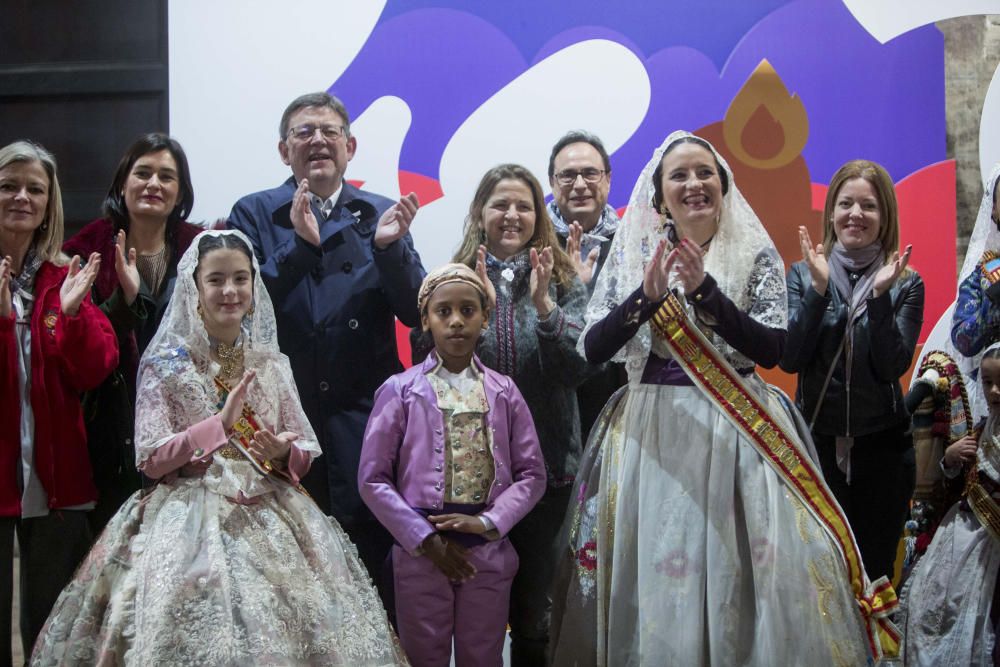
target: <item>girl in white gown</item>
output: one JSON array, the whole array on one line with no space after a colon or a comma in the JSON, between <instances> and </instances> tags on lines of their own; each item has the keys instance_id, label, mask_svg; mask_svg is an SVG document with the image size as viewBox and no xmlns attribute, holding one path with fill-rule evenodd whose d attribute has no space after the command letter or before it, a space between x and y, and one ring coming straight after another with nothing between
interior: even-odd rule
<instances>
[{"instance_id":1,"label":"girl in white gown","mask_svg":"<svg viewBox=\"0 0 1000 667\"><path fill-rule=\"evenodd\" d=\"M988 415L979 439L979 445L966 484L963 500L951 507L940 524L927 551L918 562L906 586L900 617L904 633L904 657L906 666L958 665L982 667L1000 664L1000 653L996 646L996 632L1000 615L996 602L996 583L1000 565L1000 404L1000 344L993 344L982 355L980 373L982 395L988 405Z\"/></svg>"},{"instance_id":2,"label":"girl in white gown","mask_svg":"<svg viewBox=\"0 0 1000 667\"><path fill-rule=\"evenodd\" d=\"M372 584L342 528L298 488L298 481L321 450L299 402L287 358L278 351L274 312L246 238L236 230L201 233L180 260L174 294L160 328L142 358L138 381L136 447L139 468L159 482L150 490L133 495L113 518L53 610L32 655L32 665L394 665L407 664Z\"/></svg>"}]
</instances>

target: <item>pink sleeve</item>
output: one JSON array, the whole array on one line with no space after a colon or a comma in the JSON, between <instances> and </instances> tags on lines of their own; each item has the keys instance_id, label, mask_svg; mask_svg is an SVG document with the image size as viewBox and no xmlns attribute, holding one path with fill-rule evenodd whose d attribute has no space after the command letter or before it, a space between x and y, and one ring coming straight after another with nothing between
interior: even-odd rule
<instances>
[{"instance_id":1,"label":"pink sleeve","mask_svg":"<svg viewBox=\"0 0 1000 667\"><path fill-rule=\"evenodd\" d=\"M299 484L300 480L308 471L311 466L312 456L309 452L302 450L293 443L290 447L289 457L287 464L287 472L291 479L293 484Z\"/></svg>"},{"instance_id":2,"label":"pink sleeve","mask_svg":"<svg viewBox=\"0 0 1000 667\"><path fill-rule=\"evenodd\" d=\"M193 425L153 451L147 459L139 464L139 469L151 479L158 479L190 463L206 458L225 445L228 440L219 415L215 415Z\"/></svg>"}]
</instances>

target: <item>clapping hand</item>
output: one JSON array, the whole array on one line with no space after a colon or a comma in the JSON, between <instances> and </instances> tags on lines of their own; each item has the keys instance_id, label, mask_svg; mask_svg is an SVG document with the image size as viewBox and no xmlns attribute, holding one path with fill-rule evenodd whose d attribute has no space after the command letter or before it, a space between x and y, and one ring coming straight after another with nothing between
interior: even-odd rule
<instances>
[{"instance_id":1,"label":"clapping hand","mask_svg":"<svg viewBox=\"0 0 1000 667\"><path fill-rule=\"evenodd\" d=\"M876 298L891 288L907 266L912 250L912 245L908 245L901 256L898 251L894 251L890 257L888 262L876 273L873 283L873 296Z\"/></svg>"},{"instance_id":2,"label":"clapping hand","mask_svg":"<svg viewBox=\"0 0 1000 667\"><path fill-rule=\"evenodd\" d=\"M591 250L585 259L581 259L581 246L583 230L581 225L574 220L569 227L569 235L567 239L566 250L581 281L585 284L589 284L593 277L594 269L600 255L600 248L596 247Z\"/></svg>"},{"instance_id":3,"label":"clapping hand","mask_svg":"<svg viewBox=\"0 0 1000 667\"><path fill-rule=\"evenodd\" d=\"M128 250L126 259L125 245L126 235L124 230L120 230L116 237L115 262L115 268L119 283L126 301L127 305L131 306L136 301L140 285L140 277L136 263L136 252L134 248Z\"/></svg>"},{"instance_id":4,"label":"clapping hand","mask_svg":"<svg viewBox=\"0 0 1000 667\"><path fill-rule=\"evenodd\" d=\"M293 196L290 219L295 232L305 241L314 246L320 246L319 226L310 204L308 179L303 178Z\"/></svg>"},{"instance_id":5,"label":"clapping hand","mask_svg":"<svg viewBox=\"0 0 1000 667\"><path fill-rule=\"evenodd\" d=\"M487 250L485 245L480 245L478 250L475 271L482 282L486 290L488 303L488 310L492 313L496 305L496 290L486 271L486 256Z\"/></svg>"},{"instance_id":6,"label":"clapping hand","mask_svg":"<svg viewBox=\"0 0 1000 667\"><path fill-rule=\"evenodd\" d=\"M287 459L291 445L299 436L291 432L285 432L275 435L265 428L255 433L254 438L248 448L255 458L261 461L275 461Z\"/></svg>"},{"instance_id":7,"label":"clapping hand","mask_svg":"<svg viewBox=\"0 0 1000 667\"><path fill-rule=\"evenodd\" d=\"M529 289L533 303L540 318L545 318L555 309L556 305L548 294L554 265L554 259L551 247L546 247L540 252L534 248L530 249L529 256L532 269L529 280Z\"/></svg>"},{"instance_id":8,"label":"clapping hand","mask_svg":"<svg viewBox=\"0 0 1000 667\"><path fill-rule=\"evenodd\" d=\"M80 256L75 256L71 259L67 275L62 284L60 290L61 312L70 317L75 317L83 300L89 292L98 274L101 261L99 253L95 252L90 255L86 266L80 270Z\"/></svg>"},{"instance_id":9,"label":"clapping hand","mask_svg":"<svg viewBox=\"0 0 1000 667\"><path fill-rule=\"evenodd\" d=\"M255 371L250 370L245 372L239 383L229 392L224 405L220 413L222 424L226 432L229 433L241 416L245 399L249 385L255 377Z\"/></svg>"},{"instance_id":10,"label":"clapping hand","mask_svg":"<svg viewBox=\"0 0 1000 667\"><path fill-rule=\"evenodd\" d=\"M799 240L803 258L810 273L813 289L821 296L826 294L828 286L830 272L829 267L822 244L813 245L806 226L799 226Z\"/></svg>"},{"instance_id":11,"label":"clapping hand","mask_svg":"<svg viewBox=\"0 0 1000 667\"><path fill-rule=\"evenodd\" d=\"M382 215L378 222L374 237L374 243L379 249L384 250L392 243L406 235L419 207L419 202L416 194L411 192L402 198Z\"/></svg>"},{"instance_id":12,"label":"clapping hand","mask_svg":"<svg viewBox=\"0 0 1000 667\"><path fill-rule=\"evenodd\" d=\"M669 276L670 270L669 257L672 253L666 252L669 244L666 239L662 239L655 248L652 258L645 268L643 282L643 292L646 298L651 301L659 301L665 296L669 286Z\"/></svg>"},{"instance_id":13,"label":"clapping hand","mask_svg":"<svg viewBox=\"0 0 1000 667\"><path fill-rule=\"evenodd\" d=\"M12 295L10 287L12 279L10 265L11 267L11 257L0 258L0 317L5 319L11 317L12 307Z\"/></svg>"},{"instance_id":14,"label":"clapping hand","mask_svg":"<svg viewBox=\"0 0 1000 667\"><path fill-rule=\"evenodd\" d=\"M686 294L690 294L694 292L701 286L705 279L704 262L701 248L696 243L684 238L671 252L668 257L666 270L668 275L672 268L676 271Z\"/></svg>"}]
</instances>

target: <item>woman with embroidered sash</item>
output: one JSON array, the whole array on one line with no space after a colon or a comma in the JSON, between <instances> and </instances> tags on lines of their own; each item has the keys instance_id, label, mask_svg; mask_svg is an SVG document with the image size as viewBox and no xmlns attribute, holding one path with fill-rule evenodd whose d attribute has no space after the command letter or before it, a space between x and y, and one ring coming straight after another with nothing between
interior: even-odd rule
<instances>
[{"instance_id":1,"label":"woman with embroidered sash","mask_svg":"<svg viewBox=\"0 0 1000 667\"><path fill-rule=\"evenodd\" d=\"M755 364L775 366L783 348L786 305L782 263L763 226L735 186L729 168L709 143L683 131L670 135L641 174L589 307L581 346L589 361L620 360L627 365L630 383L609 401L587 445L567 523L568 549L557 582L552 655L554 665L736 665L865 664L870 647L878 652L885 604L892 589L875 592L864 577L848 526L798 434L805 426L754 372ZM867 618L855 598L867 599Z\"/></svg>"},{"instance_id":2,"label":"woman with embroidered sash","mask_svg":"<svg viewBox=\"0 0 1000 667\"><path fill-rule=\"evenodd\" d=\"M56 604L35 648L32 665L106 664L289 665L398 665L406 662L377 595L355 549L336 522L325 515L297 484L320 449L301 407L287 358L278 351L274 312L246 237L236 230L200 234L179 261L175 290L161 325L140 361L136 430L137 466L158 483L151 490L134 494L116 514Z\"/></svg>"},{"instance_id":3,"label":"woman with embroidered sash","mask_svg":"<svg viewBox=\"0 0 1000 667\"><path fill-rule=\"evenodd\" d=\"M1000 433L1000 344L993 344L982 354L980 375L983 394L988 404L989 414L979 436L979 448L963 448L966 438L949 447L942 464L945 476L958 477L964 466L965 488L963 501L953 505L941 523L926 553L916 566L907 584L899 618L905 639L903 656L907 666L966 665L975 666L1000 665L996 634L1000 619L996 582L1000 564Z\"/></svg>"}]
</instances>

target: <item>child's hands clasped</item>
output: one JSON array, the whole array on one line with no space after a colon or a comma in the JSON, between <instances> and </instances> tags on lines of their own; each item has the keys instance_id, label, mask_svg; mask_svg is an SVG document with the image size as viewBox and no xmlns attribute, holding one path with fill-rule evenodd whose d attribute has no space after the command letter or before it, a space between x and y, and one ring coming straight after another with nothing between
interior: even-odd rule
<instances>
[{"instance_id":1,"label":"child's hands clasped","mask_svg":"<svg viewBox=\"0 0 1000 667\"><path fill-rule=\"evenodd\" d=\"M944 453L945 467L950 468L954 468L975 460L977 445L975 436L967 435L948 446Z\"/></svg>"},{"instance_id":2,"label":"child's hands clasped","mask_svg":"<svg viewBox=\"0 0 1000 667\"><path fill-rule=\"evenodd\" d=\"M423 552L448 579L454 582L461 582L471 579L476 573L476 568L469 562L467 549L444 537L437 533L432 533L422 543Z\"/></svg>"},{"instance_id":3,"label":"child's hands clasped","mask_svg":"<svg viewBox=\"0 0 1000 667\"><path fill-rule=\"evenodd\" d=\"M438 531L452 531L475 534L482 534L487 531L482 521L476 516L458 513L435 515L429 516L428 519L435 527Z\"/></svg>"}]
</instances>

